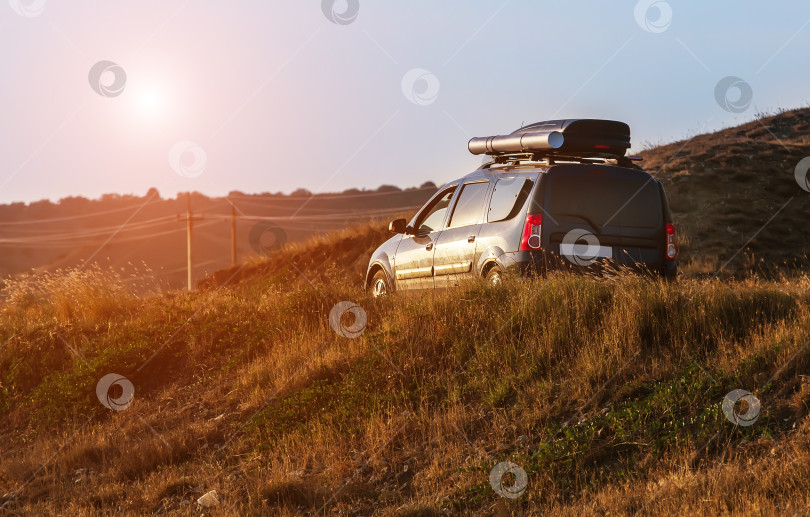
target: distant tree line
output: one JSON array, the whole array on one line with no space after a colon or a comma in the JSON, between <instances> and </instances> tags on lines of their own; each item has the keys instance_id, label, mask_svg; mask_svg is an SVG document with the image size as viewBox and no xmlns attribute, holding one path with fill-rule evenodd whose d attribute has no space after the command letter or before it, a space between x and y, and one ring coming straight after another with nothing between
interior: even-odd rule
<instances>
[{"instance_id":1,"label":"distant tree line","mask_svg":"<svg viewBox=\"0 0 810 517\"><path fill-rule=\"evenodd\" d=\"M159 201L172 203L177 203L177 210L184 210L185 194L180 194L175 198L161 198L159 191L151 187L143 197L132 194L105 194L97 199L91 199L81 196L68 196L55 202L45 199L29 203L19 202L0 204L0 221L8 222L69 216L117 209L130 206L134 207ZM337 194L351 195L367 193L402 192L436 188L435 182L427 181L419 186L403 189L394 185L384 184L375 189L363 189L351 188L338 193L322 193L331 196ZM260 199L264 197L307 197L320 194L313 194L310 190L299 188L288 194L280 192L271 193L247 194L236 190L229 192L228 196ZM207 196L198 192L191 192L192 201L196 206L207 205L220 198Z\"/></svg>"}]
</instances>

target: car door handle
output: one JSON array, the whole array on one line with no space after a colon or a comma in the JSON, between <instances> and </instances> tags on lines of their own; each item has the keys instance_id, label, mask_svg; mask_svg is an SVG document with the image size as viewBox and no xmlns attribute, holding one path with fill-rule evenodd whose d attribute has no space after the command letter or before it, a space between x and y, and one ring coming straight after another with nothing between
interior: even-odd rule
<instances>
[{"instance_id":1,"label":"car door handle","mask_svg":"<svg viewBox=\"0 0 810 517\"><path fill-rule=\"evenodd\" d=\"M468 237L468 243L470 243L474 242L476 237L473 235L472 235Z\"/></svg>"},{"instance_id":2,"label":"car door handle","mask_svg":"<svg viewBox=\"0 0 810 517\"><path fill-rule=\"evenodd\" d=\"M431 242L426 245L425 249L428 251L432 250L433 246L433 242Z\"/></svg>"}]
</instances>

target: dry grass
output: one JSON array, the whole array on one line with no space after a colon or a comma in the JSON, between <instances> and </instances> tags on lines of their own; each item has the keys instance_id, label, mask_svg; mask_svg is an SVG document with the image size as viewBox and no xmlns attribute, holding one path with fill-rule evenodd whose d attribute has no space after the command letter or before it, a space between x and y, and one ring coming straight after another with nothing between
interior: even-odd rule
<instances>
[{"instance_id":1,"label":"dry grass","mask_svg":"<svg viewBox=\"0 0 810 517\"><path fill-rule=\"evenodd\" d=\"M38 324L66 325L70 323L83 325L97 323L105 320L114 314L135 307L138 302L131 289L120 275L113 270L103 271L97 264L84 269L58 270L52 273L32 274L22 276L14 280L7 280L2 291L2 318L12 324L14 328L24 331L30 329L27 325Z\"/></svg>"},{"instance_id":2,"label":"dry grass","mask_svg":"<svg viewBox=\"0 0 810 517\"><path fill-rule=\"evenodd\" d=\"M195 498L216 488L223 504L204 513L253 515L314 513L402 515L499 514L737 514L784 513L807 505L810 385L804 382L810 355L804 346L810 337L810 279L660 282L632 275L601 279L559 274L543 279L511 281L498 290L474 282L454 291L372 300L359 290L356 261L349 249L377 238L370 228L290 249L266 263L259 263L237 286L185 294L135 296L102 272L69 272L7 285L0 315L0 432L5 443L0 461L0 504L19 514L109 515L119 513L200 514ZM737 387L757 393L763 412L754 427L733 427L719 410L724 394ZM489 469L505 459L521 465L530 477L527 491L517 500L500 499L489 486ZM94 395L97 381L111 371L128 377L135 387L135 401L125 412L107 411ZM358 301L368 315L368 327L356 340L340 336L328 325L329 310L340 300ZM320 262L303 258L331 253L345 258L342 268L319 269ZM281 264L292 261L310 281L291 282L299 274Z\"/></svg>"}]
</instances>

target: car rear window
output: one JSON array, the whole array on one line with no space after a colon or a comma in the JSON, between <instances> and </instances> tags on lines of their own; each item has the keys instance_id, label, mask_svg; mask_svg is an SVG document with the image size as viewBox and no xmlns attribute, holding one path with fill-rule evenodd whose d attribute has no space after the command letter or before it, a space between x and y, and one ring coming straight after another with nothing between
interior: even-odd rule
<instances>
[{"instance_id":1,"label":"car rear window","mask_svg":"<svg viewBox=\"0 0 810 517\"><path fill-rule=\"evenodd\" d=\"M655 228L662 224L662 207L657 183L652 178L619 178L607 176L590 175L586 176L555 176L550 179L546 190L550 200L548 211L552 217L583 219L590 223L600 226L613 226L647 228Z\"/></svg>"},{"instance_id":2,"label":"car rear window","mask_svg":"<svg viewBox=\"0 0 810 517\"><path fill-rule=\"evenodd\" d=\"M533 186L533 182L530 178L520 177L501 178L496 182L491 199L487 219L488 222L497 222L512 219L523 206Z\"/></svg>"}]
</instances>

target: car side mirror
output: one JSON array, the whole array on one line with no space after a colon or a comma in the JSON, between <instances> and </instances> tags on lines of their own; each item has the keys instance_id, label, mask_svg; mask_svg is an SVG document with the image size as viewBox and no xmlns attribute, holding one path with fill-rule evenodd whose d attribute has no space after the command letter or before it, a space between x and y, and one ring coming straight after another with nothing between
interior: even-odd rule
<instances>
[{"instance_id":1,"label":"car side mirror","mask_svg":"<svg viewBox=\"0 0 810 517\"><path fill-rule=\"evenodd\" d=\"M389 231L398 234L406 233L406 220L403 218L392 220L389 224Z\"/></svg>"}]
</instances>

